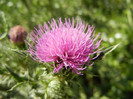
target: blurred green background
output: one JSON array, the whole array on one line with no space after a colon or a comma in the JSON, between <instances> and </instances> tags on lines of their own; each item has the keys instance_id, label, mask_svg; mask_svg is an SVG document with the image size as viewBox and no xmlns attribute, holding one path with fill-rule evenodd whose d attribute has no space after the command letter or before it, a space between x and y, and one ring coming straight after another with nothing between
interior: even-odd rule
<instances>
[{"instance_id":1,"label":"blurred green background","mask_svg":"<svg viewBox=\"0 0 133 99\"><path fill-rule=\"evenodd\" d=\"M3 66L5 64L12 68L15 72L20 71L20 65L25 65L25 62L19 61L18 57L23 59L17 55L13 53L8 49L12 47L12 45L8 37L8 33L10 28L16 25L20 25L26 28L29 33L36 27L40 24L49 21L53 18L58 19L59 17L64 18L70 18L74 17L76 19L80 18L90 25L94 25L96 33L100 32L103 39L101 46L105 47L109 47L118 43L120 43L119 47L109 54L101 61L94 64L94 66L89 68L87 73L83 76L79 76L79 82L81 85L80 89L79 94L76 99L84 99L133 99L133 0L0 0L0 99L20 99L22 98L14 98L22 95L14 95L19 91L9 92L5 93L8 86L10 87L16 81L10 80L10 76L7 78L8 73L4 72L6 71ZM33 99L41 99L39 98L30 98ZM25 72L23 68L21 72ZM25 99L30 99L25 96ZM26 62L27 60L22 59Z\"/></svg>"}]
</instances>

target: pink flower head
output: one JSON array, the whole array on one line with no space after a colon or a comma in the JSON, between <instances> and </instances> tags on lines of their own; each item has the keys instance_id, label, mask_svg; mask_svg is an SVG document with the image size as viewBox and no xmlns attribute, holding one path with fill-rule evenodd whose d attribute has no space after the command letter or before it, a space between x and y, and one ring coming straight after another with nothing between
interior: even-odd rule
<instances>
[{"instance_id":1,"label":"pink flower head","mask_svg":"<svg viewBox=\"0 0 133 99\"><path fill-rule=\"evenodd\" d=\"M60 71L64 66L66 69L69 68L73 71L71 72L77 72L75 73L80 74L79 70L83 70L87 67L82 66L88 63L91 60L90 55L97 53L99 53L101 49L98 49L99 45L100 46L101 39L96 42L94 41L99 37L100 33L95 37L95 32L93 32L94 28L94 27L87 24L86 24L80 20L81 21L77 21L76 26L74 23L74 19L72 19L72 21L69 19L65 19L65 20L64 24L61 19L60 17L57 23L54 18L51 22L47 22L49 23L49 25L45 23L44 22L44 26L38 25L39 29L37 30L36 28L35 30L31 35L32 41L34 45L32 45L28 43L29 45L30 46L28 51L29 51L33 59L38 60L42 62L54 62L53 67L54 65L54 71L52 72L56 73ZM97 57L93 58L94 59Z\"/></svg>"}]
</instances>

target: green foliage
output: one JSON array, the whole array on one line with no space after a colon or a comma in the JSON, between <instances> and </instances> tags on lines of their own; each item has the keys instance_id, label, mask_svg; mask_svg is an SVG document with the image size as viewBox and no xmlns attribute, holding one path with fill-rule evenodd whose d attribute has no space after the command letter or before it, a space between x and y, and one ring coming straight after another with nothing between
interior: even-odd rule
<instances>
[{"instance_id":1,"label":"green foliage","mask_svg":"<svg viewBox=\"0 0 133 99\"><path fill-rule=\"evenodd\" d=\"M76 0L14 0L0 0L0 99L43 99L52 97L56 98L77 99L132 99L133 97L133 38L132 40L133 34L133 1L131 0ZM59 17L64 18L70 18L74 17L76 19L80 18L89 24L95 26L96 33L100 32L103 39L101 46L107 49L103 53L107 51L106 55L103 59L95 63L92 67L88 65L88 68L83 76L74 77L73 82L68 82L62 80L65 78L70 79L72 74L68 75L69 72L65 72L64 75L56 75L50 72L53 70L52 65L45 63L41 64L35 61L24 51L28 49L26 44L18 46L12 44L9 39L8 34L10 28L16 25L20 25L26 28L29 33L38 25L48 21L52 18L58 19ZM61 85L65 86L68 92L61 93L65 90ZM56 97L50 96L51 92L55 94ZM50 88L57 85L57 87L50 90ZM118 47L114 50L118 43L120 43ZM29 36L26 40L30 41ZM57 94L57 93L59 93L59 98ZM101 59L102 57L97 58ZM111 53L107 53L111 51Z\"/></svg>"}]
</instances>

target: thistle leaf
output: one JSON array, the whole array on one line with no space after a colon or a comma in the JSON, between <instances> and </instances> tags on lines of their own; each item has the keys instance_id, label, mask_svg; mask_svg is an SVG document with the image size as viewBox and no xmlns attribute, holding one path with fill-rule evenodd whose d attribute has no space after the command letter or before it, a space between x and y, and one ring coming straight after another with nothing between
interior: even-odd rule
<instances>
[{"instance_id":1,"label":"thistle leaf","mask_svg":"<svg viewBox=\"0 0 133 99\"><path fill-rule=\"evenodd\" d=\"M7 32L6 32L0 36L0 40L4 39L7 35Z\"/></svg>"},{"instance_id":2,"label":"thistle leaf","mask_svg":"<svg viewBox=\"0 0 133 99\"><path fill-rule=\"evenodd\" d=\"M4 30L5 28L5 33L0 36L0 40L4 39L8 34L8 26L6 18L4 12L1 11L0 14L2 17L3 23L4 21L4 28L5 26Z\"/></svg>"},{"instance_id":3,"label":"thistle leaf","mask_svg":"<svg viewBox=\"0 0 133 99\"><path fill-rule=\"evenodd\" d=\"M28 55L24 52L26 51L19 50L17 49L13 49L9 48L10 50L22 55L26 56Z\"/></svg>"},{"instance_id":4,"label":"thistle leaf","mask_svg":"<svg viewBox=\"0 0 133 99\"><path fill-rule=\"evenodd\" d=\"M23 84L26 82L20 82L16 84L10 89L7 91L11 91Z\"/></svg>"},{"instance_id":5,"label":"thistle leaf","mask_svg":"<svg viewBox=\"0 0 133 99\"><path fill-rule=\"evenodd\" d=\"M17 74L12 71L9 67L5 66L6 68L10 73L18 82L29 81L31 81L29 79L25 77L21 77Z\"/></svg>"}]
</instances>

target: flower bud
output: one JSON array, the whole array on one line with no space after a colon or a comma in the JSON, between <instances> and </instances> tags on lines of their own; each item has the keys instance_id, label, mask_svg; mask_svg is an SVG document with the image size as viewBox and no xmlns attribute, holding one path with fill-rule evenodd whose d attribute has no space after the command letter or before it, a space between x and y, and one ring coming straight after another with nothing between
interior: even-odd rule
<instances>
[{"instance_id":1,"label":"flower bud","mask_svg":"<svg viewBox=\"0 0 133 99\"><path fill-rule=\"evenodd\" d=\"M15 44L20 44L24 43L25 38L26 40L27 35L27 31L24 29L26 28L24 28L19 25L15 26L14 27L10 29L9 35L11 42L13 42Z\"/></svg>"},{"instance_id":2,"label":"flower bud","mask_svg":"<svg viewBox=\"0 0 133 99\"><path fill-rule=\"evenodd\" d=\"M64 94L62 83L58 80L52 80L49 84L47 88L47 93L48 97L53 98L51 99L55 98L53 99L58 99L63 98Z\"/></svg>"}]
</instances>

